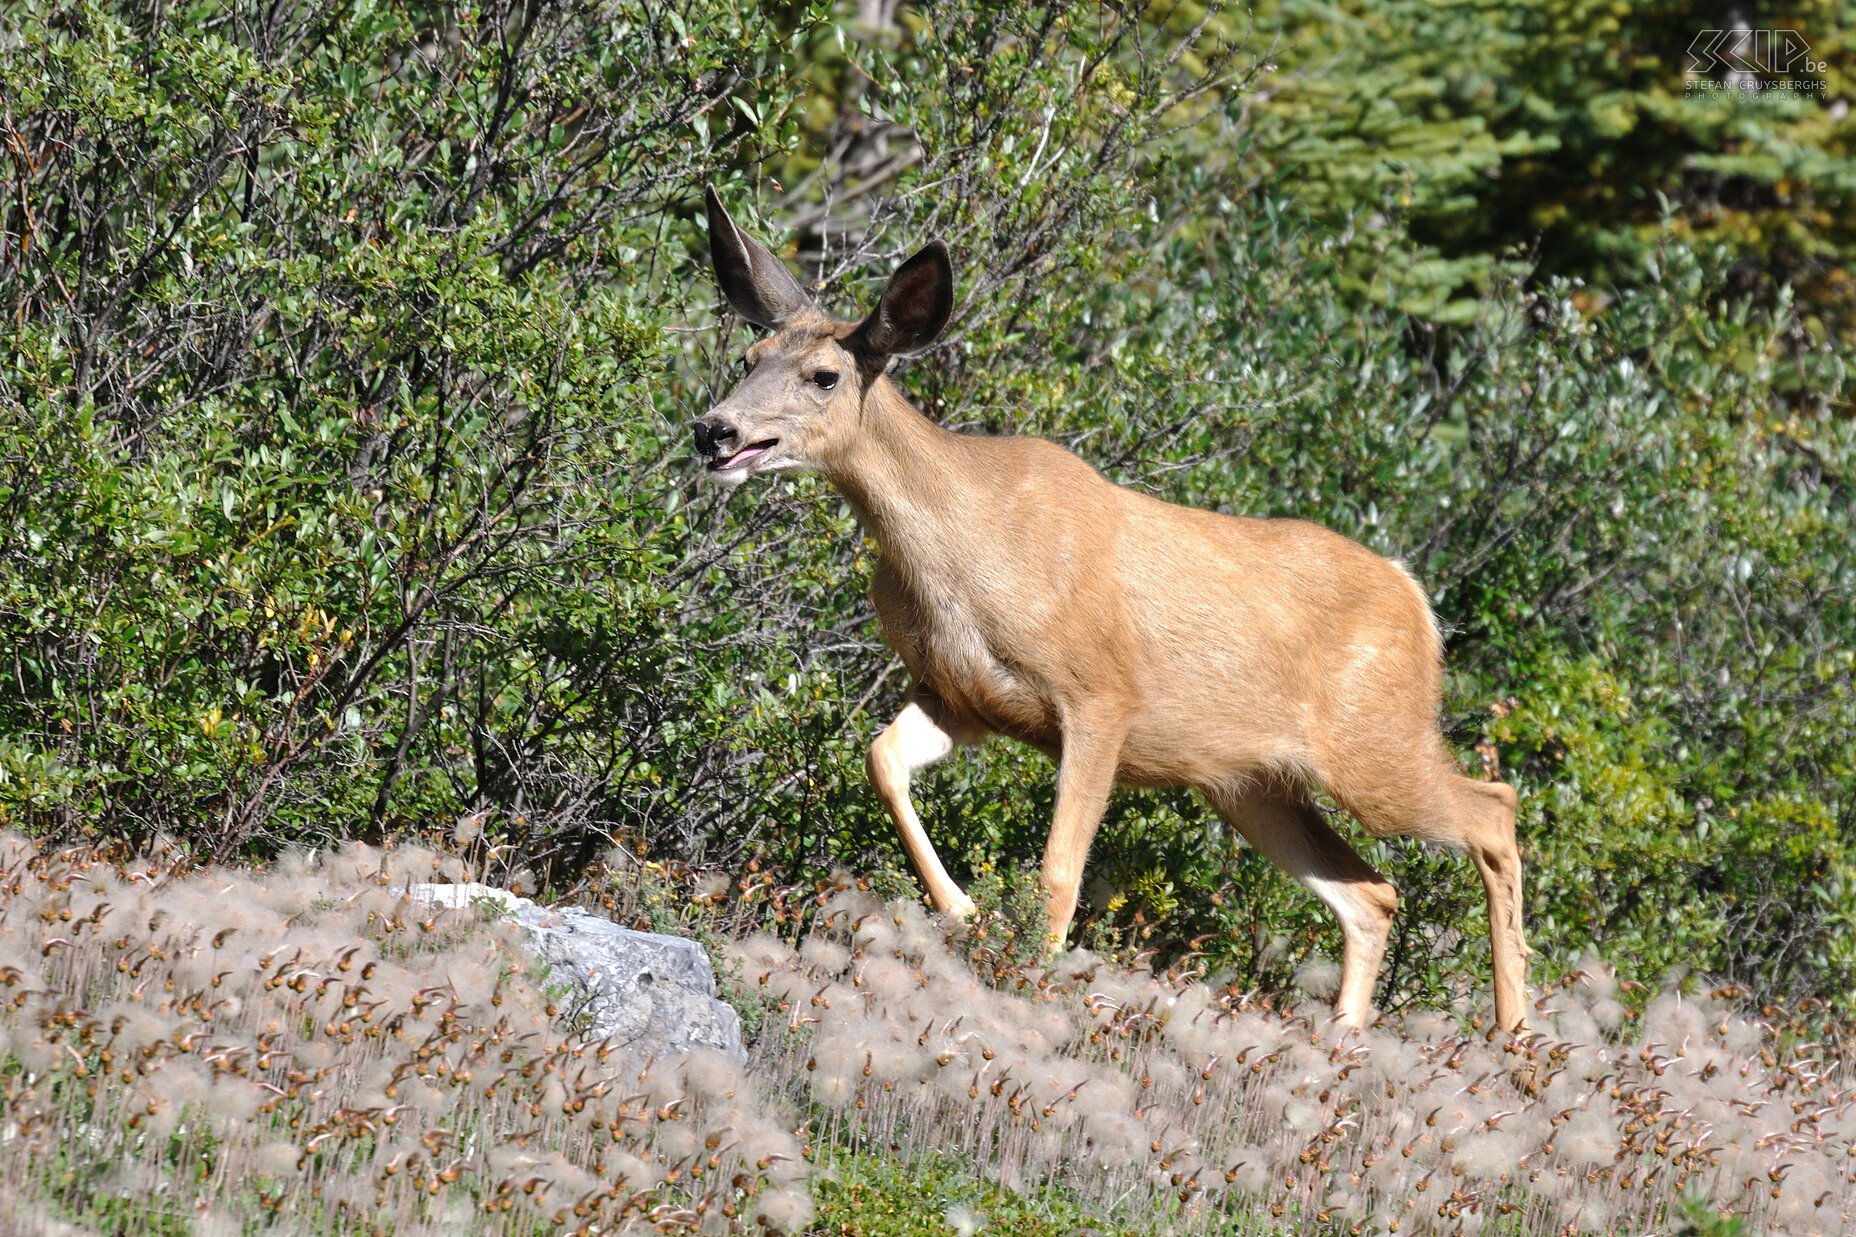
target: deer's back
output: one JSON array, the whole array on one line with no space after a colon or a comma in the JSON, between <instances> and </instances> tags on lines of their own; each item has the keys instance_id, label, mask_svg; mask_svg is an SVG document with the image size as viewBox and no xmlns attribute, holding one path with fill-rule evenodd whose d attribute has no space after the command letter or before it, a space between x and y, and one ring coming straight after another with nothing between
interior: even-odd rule
<instances>
[{"instance_id":1,"label":"deer's back","mask_svg":"<svg viewBox=\"0 0 1856 1237\"><path fill-rule=\"evenodd\" d=\"M1434 737L1441 651L1428 603L1406 571L1348 538L1307 522L1234 517L1184 508L1123 491L1128 520L1117 543L1116 590L1130 615L1138 647L1136 692L1142 702L1129 743L1133 780L1200 783L1224 770L1271 767L1319 776L1337 754L1355 746L1404 747Z\"/></svg>"},{"instance_id":2,"label":"deer's back","mask_svg":"<svg viewBox=\"0 0 1856 1237\"><path fill-rule=\"evenodd\" d=\"M1203 784L1237 773L1269 768L1316 772L1340 744L1408 741L1415 717L1433 736L1440 653L1427 602L1405 571L1349 539L1306 522L1233 517L1168 503L1113 485L1070 452L1036 439L1003 439L984 445L998 457L962 501L962 536L935 536L930 552L886 553L872 589L886 634L918 681L974 721L1058 753L1064 723L1100 710L1127 718L1121 778L1137 784Z\"/></svg>"}]
</instances>

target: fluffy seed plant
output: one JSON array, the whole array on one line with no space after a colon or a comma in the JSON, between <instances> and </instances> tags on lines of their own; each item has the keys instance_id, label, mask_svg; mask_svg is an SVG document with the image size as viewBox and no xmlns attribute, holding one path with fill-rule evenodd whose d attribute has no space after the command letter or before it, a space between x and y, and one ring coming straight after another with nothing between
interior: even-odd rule
<instances>
[{"instance_id":1,"label":"fluffy seed plant","mask_svg":"<svg viewBox=\"0 0 1856 1237\"><path fill-rule=\"evenodd\" d=\"M407 882L461 877L455 862L415 848L384 852L361 846L285 861L260 874L146 862L121 868L74 854L46 855L18 837L0 836L0 1206L9 1233L353 1234L799 1232L813 1215L800 1146L780 1102L766 1103L728 1059L702 1054L645 1065L571 1034L511 925L476 910L440 911L398 895Z\"/></svg>"},{"instance_id":2,"label":"fluffy seed plant","mask_svg":"<svg viewBox=\"0 0 1856 1237\"><path fill-rule=\"evenodd\" d=\"M1305 1015L1259 1010L1211 986L1110 966L1082 952L985 983L920 909L840 887L796 947L770 934L747 938L735 949L743 980L769 1004L754 1073L810 1109L810 1144L911 1157L954 1151L1023 1191L1058 1185L1121 1223L1168 1234L1305 1233L1677 1233L1696 1200L1742 1218L1749 1231L1836 1234L1856 1229L1856 1093L1849 1070L1823 1049L1738 1009L1725 993L1659 996L1627 1021L1610 969L1594 962L1544 992L1522 1039L1464 1033L1462 1011L1385 1019L1368 1033L1336 1033L1315 1001Z\"/></svg>"},{"instance_id":3,"label":"fluffy seed plant","mask_svg":"<svg viewBox=\"0 0 1856 1237\"><path fill-rule=\"evenodd\" d=\"M738 982L767 1006L748 1072L704 1054L645 1065L572 1035L509 924L481 911L435 911L396 894L409 881L461 877L455 862L423 850L353 847L251 873L144 862L126 868L0 836L0 1211L19 1234L805 1232L814 1216L807 1180L839 1150L910 1159L955 1152L1019 1191L1059 1185L1102 1214L1140 1230L1169 1233L1673 1233L1685 1197L1742 1217L1750 1231L1841 1233L1855 1227L1856 1089L1834 1053L1735 1006L1725 994L1659 996L1628 1020L1608 968L1594 962L1544 993L1524 1039L1484 1039L1447 1012L1387 1020L1365 1034L1335 1034L1315 1001L1306 1016L1254 1008L1216 988L1068 954L1050 969L973 959L916 905L881 901L844 882L808 897L810 925L792 941L762 933L731 947Z\"/></svg>"}]
</instances>

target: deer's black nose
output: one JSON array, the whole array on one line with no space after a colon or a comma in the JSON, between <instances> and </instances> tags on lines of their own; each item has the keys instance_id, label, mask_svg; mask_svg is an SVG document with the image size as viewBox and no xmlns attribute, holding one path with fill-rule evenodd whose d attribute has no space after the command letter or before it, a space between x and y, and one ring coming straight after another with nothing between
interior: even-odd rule
<instances>
[{"instance_id":1,"label":"deer's black nose","mask_svg":"<svg viewBox=\"0 0 1856 1237\"><path fill-rule=\"evenodd\" d=\"M693 427L697 453L706 458L716 458L726 445L738 440L738 430L731 424L705 417L698 420Z\"/></svg>"}]
</instances>

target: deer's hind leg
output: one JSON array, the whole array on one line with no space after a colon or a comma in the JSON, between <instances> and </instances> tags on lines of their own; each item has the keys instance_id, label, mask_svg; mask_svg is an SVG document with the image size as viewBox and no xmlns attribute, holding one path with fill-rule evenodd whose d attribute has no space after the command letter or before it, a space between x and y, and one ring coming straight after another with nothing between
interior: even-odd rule
<instances>
[{"instance_id":1,"label":"deer's hind leg","mask_svg":"<svg viewBox=\"0 0 1856 1237\"><path fill-rule=\"evenodd\" d=\"M1372 1022L1372 998L1398 900L1395 889L1331 828L1306 791L1299 786L1251 785L1237 788L1209 787L1203 792L1218 814L1254 847L1313 892L1334 912L1342 928L1344 942L1341 983L1334 1016L1344 1025L1360 1028Z\"/></svg>"},{"instance_id":2,"label":"deer's hind leg","mask_svg":"<svg viewBox=\"0 0 1856 1237\"><path fill-rule=\"evenodd\" d=\"M905 850L938 911L961 919L972 915L975 905L948 874L922 824L910 796L911 773L945 758L957 747L978 741L986 733L982 727L958 716L934 694L918 686L899 715L874 741L867 756L868 777L899 831Z\"/></svg>"},{"instance_id":3,"label":"deer's hind leg","mask_svg":"<svg viewBox=\"0 0 1856 1237\"><path fill-rule=\"evenodd\" d=\"M1479 870L1486 892L1494 974L1496 1022L1503 1030L1519 1033L1525 1029L1527 1012L1527 962L1530 952L1524 940L1522 871L1515 831L1517 802L1514 790L1506 783L1477 781L1454 773L1446 785L1452 844L1464 847Z\"/></svg>"},{"instance_id":4,"label":"deer's hind leg","mask_svg":"<svg viewBox=\"0 0 1856 1237\"><path fill-rule=\"evenodd\" d=\"M1515 834L1517 802L1514 790L1507 783L1474 781L1459 775L1453 788L1464 842L1483 879L1487 896L1495 980L1496 1019L1502 1029L1517 1033L1525 1029L1527 1005L1527 960L1530 954L1523 933L1523 895L1520 857Z\"/></svg>"},{"instance_id":5,"label":"deer's hind leg","mask_svg":"<svg viewBox=\"0 0 1856 1237\"><path fill-rule=\"evenodd\" d=\"M1409 765L1383 760L1366 769L1352 768L1327 786L1339 804L1375 835L1410 835L1466 851L1478 869L1486 891L1494 976L1496 1021L1504 1031L1519 1032L1526 1028L1528 950L1523 933L1523 892L1520 857L1515 832L1517 795L1506 783L1477 781L1459 774L1437 743L1431 749Z\"/></svg>"}]
</instances>

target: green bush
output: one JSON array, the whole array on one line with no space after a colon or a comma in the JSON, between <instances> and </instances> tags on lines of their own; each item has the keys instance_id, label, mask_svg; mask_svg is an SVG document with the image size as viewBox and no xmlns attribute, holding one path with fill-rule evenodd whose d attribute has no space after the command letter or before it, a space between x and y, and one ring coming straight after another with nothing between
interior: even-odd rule
<instances>
[{"instance_id":1,"label":"green bush","mask_svg":"<svg viewBox=\"0 0 1856 1237\"><path fill-rule=\"evenodd\" d=\"M417 5L311 4L280 9L268 25L226 23L210 4L152 15L138 6L45 3L14 10L0 65L26 175L10 194L4 301L15 330L0 345L0 630L10 665L0 711L0 820L133 840L170 829L217 851L405 829L488 810L531 858L587 852L592 821L663 816L663 752L715 743L724 726L701 706L741 674L727 616L685 614L690 533L672 487L650 483L680 437L653 409L663 319L644 305L664 282L660 210L687 198L720 162L778 144L788 63L774 27L718 10L683 20L640 6L490 6L453 18ZM734 106L744 75L768 91L757 110Z\"/></svg>"},{"instance_id":2,"label":"green bush","mask_svg":"<svg viewBox=\"0 0 1856 1237\"><path fill-rule=\"evenodd\" d=\"M1380 296L1362 279L1360 240L1309 174L1330 138L1299 131L1224 22L1177 5L1120 15L969 0L863 28L824 8L560 4L456 10L332 0L237 24L209 4L176 10L29 0L0 32L10 186L0 211L0 651L0 822L58 836L142 840L165 831L211 852L266 855L291 842L482 829L484 859L570 881L607 845L726 866L755 857L784 880L899 863L889 824L862 783L863 748L905 689L863 599L872 556L845 505L815 479L780 479L726 497L693 484L683 426L731 382L742 334L720 329L695 208L706 181L847 314L897 258L936 234L954 243L962 296L946 342L899 375L925 409L968 432L1036 432L1070 444L1117 481L1200 507L1314 519L1410 563L1449 630L1451 740L1521 788L1533 939L1552 968L1599 949L1642 979L1682 965L1777 994L1856 991L1852 664L1849 350L1784 294L1742 298L1734 250L1693 250L1685 221L1633 223L1641 287L1595 296L1572 279L1519 282L1451 173L1424 180L1476 270L1439 275L1451 303ZM1316 903L1224 838L1186 794L1119 796L1091 861L1087 938L1273 990L1337 937ZM1000 742L919 780L929 828L963 877L1016 870L1041 852L1052 779L1043 758ZM1371 844L1406 896L1384 998L1394 1005L1481 987L1480 898L1462 860L1398 842ZM1505 92L1530 91L1528 34L1481 65ZM1389 271L1436 256L1397 228L1378 240ZM1396 56L1422 98L1459 98Z\"/></svg>"},{"instance_id":3,"label":"green bush","mask_svg":"<svg viewBox=\"0 0 1856 1237\"><path fill-rule=\"evenodd\" d=\"M1622 2L1433 4L1420 0L1333 4L1275 0L1255 12L1259 41L1268 41L1281 68L1254 109L1259 166L1239 173L1270 182L1347 238L1347 259L1339 278L1362 295L1434 321L1473 322L1480 294L1517 267L1592 280L1580 297L1601 304L1613 286L1654 283L1657 249L1670 234L1700 248L1728 247L1735 290L1770 302L1782 286L1800 289L1802 324L1816 336L1856 341L1851 135L1843 116L1854 70L1848 6L1825 0L1767 6L1744 22L1710 3L1631 4ZM1703 67L1699 50L1735 24L1794 32L1810 49L1789 66L1733 76L1718 58ZM1731 45L1757 59L1752 43Z\"/></svg>"}]
</instances>

